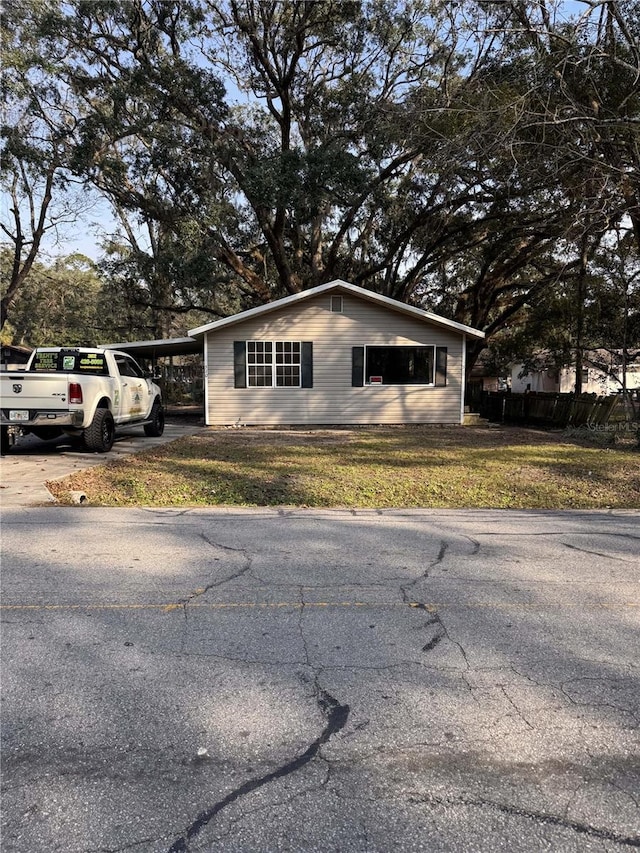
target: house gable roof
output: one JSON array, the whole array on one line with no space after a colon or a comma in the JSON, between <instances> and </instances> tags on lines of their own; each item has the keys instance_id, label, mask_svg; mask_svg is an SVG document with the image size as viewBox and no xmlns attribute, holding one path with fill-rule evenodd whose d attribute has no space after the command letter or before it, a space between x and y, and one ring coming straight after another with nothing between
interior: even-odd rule
<instances>
[{"instance_id":1,"label":"house gable roof","mask_svg":"<svg viewBox=\"0 0 640 853\"><path fill-rule=\"evenodd\" d=\"M307 300L326 292L334 291L350 293L374 303L390 309L410 316L472 337L481 339L485 337L484 332L390 298L338 279L301 292L213 322L188 331L189 336L195 337L243 322L277 310L281 308Z\"/></svg>"}]
</instances>

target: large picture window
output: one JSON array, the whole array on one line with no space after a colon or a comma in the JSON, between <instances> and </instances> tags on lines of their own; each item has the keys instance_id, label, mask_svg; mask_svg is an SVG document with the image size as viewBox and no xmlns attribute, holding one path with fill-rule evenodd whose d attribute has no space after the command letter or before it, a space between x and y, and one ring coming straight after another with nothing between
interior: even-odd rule
<instances>
[{"instance_id":1,"label":"large picture window","mask_svg":"<svg viewBox=\"0 0 640 853\"><path fill-rule=\"evenodd\" d=\"M408 346L388 346L380 347L374 346L366 348L366 360L365 379L367 383L381 383L387 385L410 384L434 384L434 371L435 363L433 346L416 347Z\"/></svg>"},{"instance_id":2,"label":"large picture window","mask_svg":"<svg viewBox=\"0 0 640 853\"><path fill-rule=\"evenodd\" d=\"M247 387L301 387L301 343L289 341L248 341L246 345Z\"/></svg>"}]
</instances>

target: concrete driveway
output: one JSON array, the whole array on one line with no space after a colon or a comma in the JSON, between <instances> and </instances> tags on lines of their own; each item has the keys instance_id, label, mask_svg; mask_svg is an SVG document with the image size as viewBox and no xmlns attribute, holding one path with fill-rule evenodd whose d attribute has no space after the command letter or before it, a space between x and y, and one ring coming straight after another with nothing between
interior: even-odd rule
<instances>
[{"instance_id":1,"label":"concrete driveway","mask_svg":"<svg viewBox=\"0 0 640 853\"><path fill-rule=\"evenodd\" d=\"M96 465L101 465L147 449L167 443L183 436L195 434L201 428L195 420L187 421L177 418L167 421L163 436L156 438L146 437L142 426L131 426L118 430L113 448L108 454L93 453L85 450L65 436L51 441L43 441L32 436L21 437L14 448L5 456L0 458L0 504L3 508L40 505L56 501L45 485L46 481L58 479Z\"/></svg>"}]
</instances>

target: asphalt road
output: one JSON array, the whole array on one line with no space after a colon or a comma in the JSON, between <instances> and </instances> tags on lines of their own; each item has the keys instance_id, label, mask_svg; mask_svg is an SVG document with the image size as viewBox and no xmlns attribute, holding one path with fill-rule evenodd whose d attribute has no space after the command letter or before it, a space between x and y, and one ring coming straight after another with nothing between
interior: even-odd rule
<instances>
[{"instance_id":1,"label":"asphalt road","mask_svg":"<svg viewBox=\"0 0 640 853\"><path fill-rule=\"evenodd\" d=\"M3 518L2 629L3 853L130 851L157 853L184 851L465 851L620 851L640 848L640 764L638 730L640 711L640 514L632 512L349 511L125 510L84 507L9 508Z\"/></svg>"}]
</instances>

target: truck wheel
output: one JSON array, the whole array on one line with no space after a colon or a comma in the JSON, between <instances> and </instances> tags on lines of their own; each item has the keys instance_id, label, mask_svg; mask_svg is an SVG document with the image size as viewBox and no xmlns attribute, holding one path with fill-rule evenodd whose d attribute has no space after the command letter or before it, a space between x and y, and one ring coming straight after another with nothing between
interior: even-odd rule
<instances>
[{"instance_id":1,"label":"truck wheel","mask_svg":"<svg viewBox=\"0 0 640 853\"><path fill-rule=\"evenodd\" d=\"M164 410L160 402L153 403L153 406L150 415L150 422L144 425L144 431L147 436L152 437L160 437L164 431L165 421Z\"/></svg>"},{"instance_id":2,"label":"truck wheel","mask_svg":"<svg viewBox=\"0 0 640 853\"><path fill-rule=\"evenodd\" d=\"M3 456L8 452L10 445L9 438L9 434L8 427L0 427L0 455Z\"/></svg>"},{"instance_id":3,"label":"truck wheel","mask_svg":"<svg viewBox=\"0 0 640 853\"><path fill-rule=\"evenodd\" d=\"M97 409L92 422L83 432L83 439L86 448L91 451L104 453L109 451L113 445L115 434L115 427L113 417L110 411L106 409Z\"/></svg>"}]
</instances>

